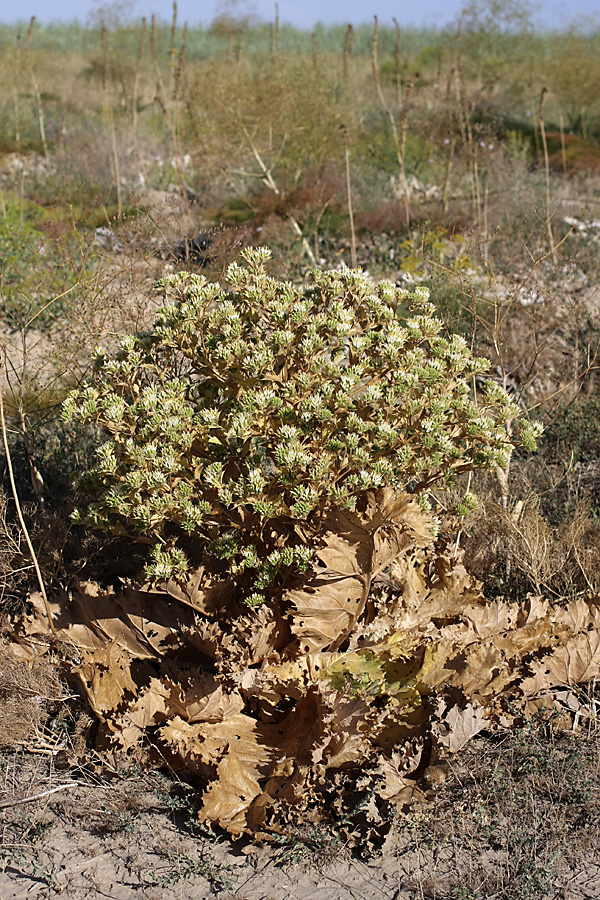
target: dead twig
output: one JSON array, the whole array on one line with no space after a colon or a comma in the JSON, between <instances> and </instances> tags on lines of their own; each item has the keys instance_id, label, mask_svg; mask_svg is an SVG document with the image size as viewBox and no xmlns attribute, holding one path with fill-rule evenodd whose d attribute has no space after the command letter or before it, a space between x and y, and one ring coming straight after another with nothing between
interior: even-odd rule
<instances>
[{"instance_id":1,"label":"dead twig","mask_svg":"<svg viewBox=\"0 0 600 900\"><path fill-rule=\"evenodd\" d=\"M45 791L25 797L0 802L0 809L3 809L41 799L48 796L69 788L74 787L81 786L79 782L72 782L59 785Z\"/></svg>"}]
</instances>

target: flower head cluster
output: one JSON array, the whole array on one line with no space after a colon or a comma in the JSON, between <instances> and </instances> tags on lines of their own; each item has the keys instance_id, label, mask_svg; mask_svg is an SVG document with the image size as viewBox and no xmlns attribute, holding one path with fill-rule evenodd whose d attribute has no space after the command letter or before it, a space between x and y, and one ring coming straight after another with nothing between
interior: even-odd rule
<instances>
[{"instance_id":1,"label":"flower head cluster","mask_svg":"<svg viewBox=\"0 0 600 900\"><path fill-rule=\"evenodd\" d=\"M172 274L158 283L167 298L150 331L127 337L113 357L98 352L94 382L71 394L64 406L64 418L101 425L107 439L98 447L96 467L86 477L98 496L88 511L87 520L97 526L124 525L157 541L148 573L157 580L186 568L177 535L195 538L235 577L244 578L252 604L279 578L308 565L307 551L299 538L333 506L353 509L361 493L387 484L421 495L435 486L451 485L459 473L482 467L503 466L514 444L507 427L520 413L505 392L490 379L487 393L475 398L470 390L476 376L488 373L488 360L474 358L462 337L445 337L425 287L409 292L384 281L374 285L360 270L314 271L308 288L272 279L265 269L269 251L250 248L227 270L228 288L189 273ZM524 422L513 431L527 448L535 444L536 430Z\"/></svg>"}]
</instances>

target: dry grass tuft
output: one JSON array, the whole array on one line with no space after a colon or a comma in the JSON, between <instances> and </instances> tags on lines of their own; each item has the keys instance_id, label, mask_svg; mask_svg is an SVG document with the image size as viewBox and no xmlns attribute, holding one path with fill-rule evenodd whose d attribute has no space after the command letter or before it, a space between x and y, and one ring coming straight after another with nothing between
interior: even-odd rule
<instances>
[{"instance_id":1,"label":"dry grass tuft","mask_svg":"<svg viewBox=\"0 0 600 900\"><path fill-rule=\"evenodd\" d=\"M487 485L478 494L480 505L467 521L462 545L465 549L469 572L483 582L486 596L502 595L518 599L531 592L559 599L566 599L600 589L600 528L593 504L584 496L574 500L569 509L562 510L559 523L553 522L553 509L549 507L544 496L529 485L520 485L517 493L522 499L511 502L507 510L503 509L497 495Z\"/></svg>"},{"instance_id":2,"label":"dry grass tuft","mask_svg":"<svg viewBox=\"0 0 600 900\"><path fill-rule=\"evenodd\" d=\"M10 651L8 641L2 640L0 644L0 747L5 748L25 743L34 733L41 731L48 717L51 706L62 700L65 691L56 664L50 660L37 661L33 665L15 658Z\"/></svg>"}]
</instances>

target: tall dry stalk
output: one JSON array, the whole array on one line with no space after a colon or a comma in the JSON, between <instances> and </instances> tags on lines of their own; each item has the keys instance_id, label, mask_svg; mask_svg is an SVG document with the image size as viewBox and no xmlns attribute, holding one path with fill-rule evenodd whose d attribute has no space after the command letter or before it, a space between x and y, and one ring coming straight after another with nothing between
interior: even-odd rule
<instances>
[{"instance_id":1,"label":"tall dry stalk","mask_svg":"<svg viewBox=\"0 0 600 900\"><path fill-rule=\"evenodd\" d=\"M444 177L441 200L442 213L447 214L449 209L449 196L452 173L452 169L456 145L455 129L451 127L451 137L448 144ZM443 101L445 106L450 112L450 121L453 122L454 118L452 98L453 85L455 81L455 73L457 60L455 60L455 65L450 67L446 81L445 94ZM464 136L462 116L460 102L458 104L458 121L464 145Z\"/></svg>"},{"instance_id":2,"label":"tall dry stalk","mask_svg":"<svg viewBox=\"0 0 600 900\"><path fill-rule=\"evenodd\" d=\"M441 204L443 213L447 215L449 208L449 195L452 172L452 166L455 148L455 138L453 134L449 147L448 147L443 185L442 190Z\"/></svg>"},{"instance_id":3,"label":"tall dry stalk","mask_svg":"<svg viewBox=\"0 0 600 900\"><path fill-rule=\"evenodd\" d=\"M32 16L29 24L26 41L25 53L26 65L28 70L33 91L36 101L39 126L40 135L45 157L49 159L49 153L45 130L45 121L41 95L31 58L31 40L36 16Z\"/></svg>"},{"instance_id":4,"label":"tall dry stalk","mask_svg":"<svg viewBox=\"0 0 600 900\"><path fill-rule=\"evenodd\" d=\"M458 101L464 128L463 133L465 137L471 173L472 206L476 216L477 223L481 224L482 214L481 187L480 183L478 151L477 144L474 138L471 114L466 95L466 88L463 70L459 60L457 59L455 71Z\"/></svg>"},{"instance_id":5,"label":"tall dry stalk","mask_svg":"<svg viewBox=\"0 0 600 900\"><path fill-rule=\"evenodd\" d=\"M110 77L110 49L107 27L102 22L101 33L101 39L103 55L103 79L102 83L104 103L104 116L107 130L110 135L113 176L117 197L117 216L120 220L122 213L122 200L120 166L112 101Z\"/></svg>"},{"instance_id":6,"label":"tall dry stalk","mask_svg":"<svg viewBox=\"0 0 600 900\"><path fill-rule=\"evenodd\" d=\"M20 150L21 139L20 126L20 112L19 91L21 79L21 36L17 33L15 48L15 58L14 77L12 81L13 104L14 108L15 126L15 145L17 152Z\"/></svg>"},{"instance_id":7,"label":"tall dry stalk","mask_svg":"<svg viewBox=\"0 0 600 900\"><path fill-rule=\"evenodd\" d=\"M349 24L345 33L343 51L343 66L344 80L346 88L350 88L351 76L351 68L354 62L354 29L352 24Z\"/></svg>"},{"instance_id":8,"label":"tall dry stalk","mask_svg":"<svg viewBox=\"0 0 600 900\"><path fill-rule=\"evenodd\" d=\"M475 213L478 225L481 221L481 195L479 173L478 153L476 143L474 139L471 114L467 98L466 86L463 67L461 61L460 39L461 35L461 26L458 27L454 48L454 64L449 76L448 93L450 89L450 80L454 77L454 83L462 145L466 149L469 162L471 187L471 199L473 212Z\"/></svg>"},{"instance_id":9,"label":"tall dry stalk","mask_svg":"<svg viewBox=\"0 0 600 900\"><path fill-rule=\"evenodd\" d=\"M178 3L174 0L172 7L172 14L169 49L169 63L171 79L171 94L169 122L173 155L177 158L179 149L178 138L179 113L178 109L179 93L185 46L186 31L184 28L183 45L178 51L176 45L177 20L178 16Z\"/></svg>"},{"instance_id":10,"label":"tall dry stalk","mask_svg":"<svg viewBox=\"0 0 600 900\"><path fill-rule=\"evenodd\" d=\"M543 86L540 96L538 114L544 159L545 177L546 221L548 235L550 244L550 250L554 266L558 267L558 255L552 228L551 191L549 158L544 117L544 105L547 92L547 88Z\"/></svg>"},{"instance_id":11,"label":"tall dry stalk","mask_svg":"<svg viewBox=\"0 0 600 900\"><path fill-rule=\"evenodd\" d=\"M275 44L274 27L273 22L269 22L269 46L270 60L272 65L274 65L276 57L275 54Z\"/></svg>"},{"instance_id":12,"label":"tall dry stalk","mask_svg":"<svg viewBox=\"0 0 600 900\"><path fill-rule=\"evenodd\" d=\"M156 85L155 100L161 108L163 115L167 116L166 91L158 59L156 43L156 23L155 16L153 13L151 17L150 40L150 44L151 56L156 79Z\"/></svg>"},{"instance_id":13,"label":"tall dry stalk","mask_svg":"<svg viewBox=\"0 0 600 900\"><path fill-rule=\"evenodd\" d=\"M19 186L19 222L21 228L24 224L24 187L26 171L25 166L25 161L21 159L21 172Z\"/></svg>"},{"instance_id":14,"label":"tall dry stalk","mask_svg":"<svg viewBox=\"0 0 600 900\"><path fill-rule=\"evenodd\" d=\"M172 9L171 29L170 36L170 45L169 52L172 59L175 52L175 43L177 23L178 13L178 5L176 1L177 0L173 0Z\"/></svg>"},{"instance_id":15,"label":"tall dry stalk","mask_svg":"<svg viewBox=\"0 0 600 900\"><path fill-rule=\"evenodd\" d=\"M564 126L564 120L562 112L559 117L560 143L561 141L561 155L563 174L567 175L567 163L566 144Z\"/></svg>"},{"instance_id":16,"label":"tall dry stalk","mask_svg":"<svg viewBox=\"0 0 600 900\"><path fill-rule=\"evenodd\" d=\"M181 46L174 57L173 52L171 57L174 62L174 66L172 70L172 90L170 122L172 146L181 195L187 204L187 190L184 182L183 171L183 151L181 143L182 124L181 119L181 87L187 40L187 23L184 23ZM176 15L176 4L174 4L174 10Z\"/></svg>"},{"instance_id":17,"label":"tall dry stalk","mask_svg":"<svg viewBox=\"0 0 600 900\"><path fill-rule=\"evenodd\" d=\"M358 266L357 259L357 253L356 236L354 222L352 196L350 169L350 156L348 140L348 132L346 126L341 126L344 142L346 181L347 203L349 216L351 240L351 265L355 270Z\"/></svg>"},{"instance_id":18,"label":"tall dry stalk","mask_svg":"<svg viewBox=\"0 0 600 900\"><path fill-rule=\"evenodd\" d=\"M536 160L539 165L542 159L542 152L540 144L539 125L537 111L534 104L532 104L532 121L533 127L534 141L536 152Z\"/></svg>"},{"instance_id":19,"label":"tall dry stalk","mask_svg":"<svg viewBox=\"0 0 600 900\"><path fill-rule=\"evenodd\" d=\"M486 268L488 264L488 246L489 232L488 217L489 195L489 188L487 174L484 181L484 192L483 215L483 258Z\"/></svg>"},{"instance_id":20,"label":"tall dry stalk","mask_svg":"<svg viewBox=\"0 0 600 900\"><path fill-rule=\"evenodd\" d=\"M395 28L395 72L397 96L397 101L398 109L401 109L403 105L402 72L401 47L401 32L399 24L396 18L392 18Z\"/></svg>"},{"instance_id":21,"label":"tall dry stalk","mask_svg":"<svg viewBox=\"0 0 600 900\"><path fill-rule=\"evenodd\" d=\"M132 135L140 167L140 172L145 185L147 182L146 172L139 142L137 127L137 110L140 74L141 67L143 60L146 40L147 26L147 21L145 17L142 20L142 27L139 52L136 61L132 89L131 105L132 125Z\"/></svg>"},{"instance_id":22,"label":"tall dry stalk","mask_svg":"<svg viewBox=\"0 0 600 900\"><path fill-rule=\"evenodd\" d=\"M379 34L378 17L374 15L374 29L372 43L372 70L379 100L390 122L391 129L400 172L400 179L404 200L405 214L407 229L410 230L411 218L410 192L406 174L405 155L410 97L414 83L411 79L407 84L403 101L398 113L398 123L393 112L386 100L382 87L379 73L378 52L378 38Z\"/></svg>"}]
</instances>

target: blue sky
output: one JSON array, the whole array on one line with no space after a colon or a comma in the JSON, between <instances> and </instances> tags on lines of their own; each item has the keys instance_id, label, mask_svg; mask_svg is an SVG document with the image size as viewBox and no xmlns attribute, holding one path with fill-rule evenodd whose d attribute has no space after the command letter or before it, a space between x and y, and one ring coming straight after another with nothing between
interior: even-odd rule
<instances>
[{"instance_id":1,"label":"blue sky","mask_svg":"<svg viewBox=\"0 0 600 900\"><path fill-rule=\"evenodd\" d=\"M302 28L311 28L318 20L326 24L371 21L374 14L378 15L381 22L390 22L394 15L402 25L444 26L455 20L463 4L462 0L420 0L416 4L398 0L373 0L369 3L359 0L328 0L327 4L319 0L279 0L280 19ZM40 22L78 20L84 23L93 11L104 5L127 13L133 17L149 16L153 12L165 20L171 19L172 0L110 0L104 3L100 0L59 0L53 3L46 0L3 0L0 4L0 21L6 23L28 19L34 14ZM600 5L597 0L572 0L568 4L559 0L551 0L540 5L540 11L535 18L537 24L547 27L559 27L575 20L591 17L600 22ZM207 24L231 0L202 2L198 0L178 0L180 22L187 21L190 25L200 22ZM240 9L252 11L265 21L273 18L275 4L270 0L232 0Z\"/></svg>"}]
</instances>

